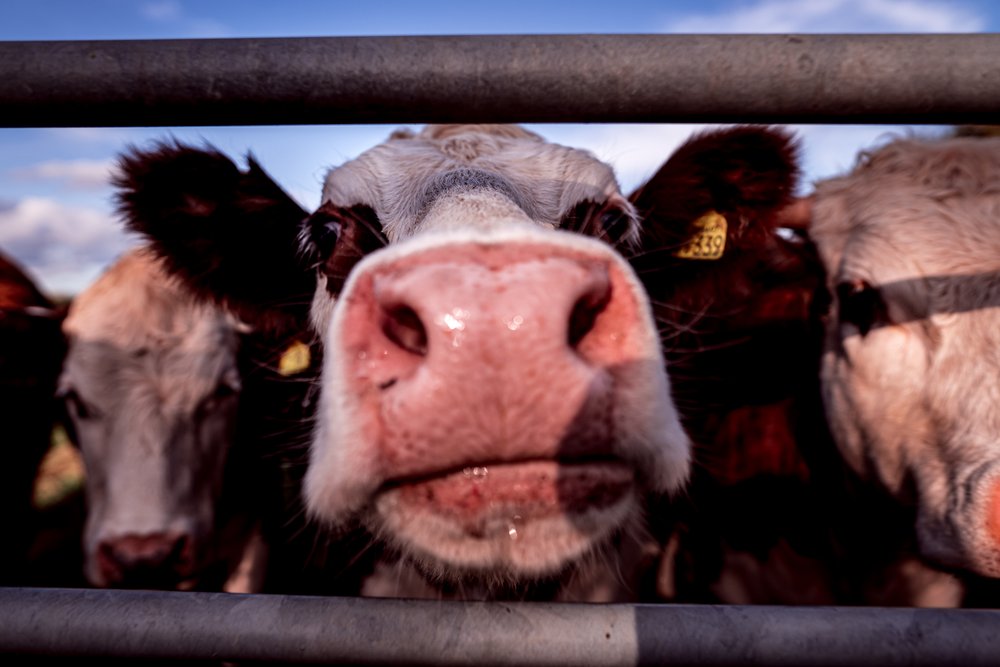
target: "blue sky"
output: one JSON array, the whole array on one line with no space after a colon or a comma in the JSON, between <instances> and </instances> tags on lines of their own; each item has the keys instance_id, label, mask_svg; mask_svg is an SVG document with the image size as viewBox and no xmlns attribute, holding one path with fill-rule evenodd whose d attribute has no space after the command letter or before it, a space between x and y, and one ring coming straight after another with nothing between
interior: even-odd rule
<instances>
[{"instance_id":1,"label":"blue sky","mask_svg":"<svg viewBox=\"0 0 1000 667\"><path fill-rule=\"evenodd\" d=\"M994 32L1000 28L1000 3L977 0L685 0L672 2L604 1L553 2L510 0L500 3L365 0L354 2L288 1L282 2L163 0L38 0L0 2L0 40L204 38L419 34L829 32L857 33ZM170 135L197 142L209 141L234 157L252 151L273 177L307 208L317 206L324 172L385 138L394 126L325 127L108 128L26 129L0 128L0 248L18 258L49 292L74 293L86 285L120 252L136 241L123 233L113 214L107 175L117 153L128 143L140 144ZM614 166L626 191L639 184L697 125L530 125L550 140L591 150ZM903 131L934 135L940 127L797 126L803 144L807 181L832 176L850 167L857 152Z\"/></svg>"}]
</instances>

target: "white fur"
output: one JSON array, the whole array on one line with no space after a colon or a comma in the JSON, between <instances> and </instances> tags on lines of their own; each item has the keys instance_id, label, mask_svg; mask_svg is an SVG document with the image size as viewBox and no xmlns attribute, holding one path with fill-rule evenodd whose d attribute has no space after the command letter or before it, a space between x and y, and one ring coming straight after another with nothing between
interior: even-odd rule
<instances>
[{"instance_id":1,"label":"white fur","mask_svg":"<svg viewBox=\"0 0 1000 667\"><path fill-rule=\"evenodd\" d=\"M891 323L863 335L854 327L838 322L836 302L830 315L822 371L829 419L843 454L856 470L880 481L889 491L918 508L917 532L922 552L938 562L1000 577L1000 543L986 528L989 517L1000 510L992 501L1000 482L1000 139L954 139L940 142L899 141L864 157L853 174L819 183L811 233L828 272L831 291L841 282L864 281L881 289Z\"/></svg>"}]
</instances>

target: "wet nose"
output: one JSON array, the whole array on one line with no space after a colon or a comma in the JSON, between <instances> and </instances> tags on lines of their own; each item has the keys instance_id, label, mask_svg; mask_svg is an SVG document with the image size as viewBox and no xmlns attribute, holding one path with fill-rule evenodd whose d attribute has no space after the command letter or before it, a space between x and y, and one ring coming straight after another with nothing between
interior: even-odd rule
<instances>
[{"instance_id":1,"label":"wet nose","mask_svg":"<svg viewBox=\"0 0 1000 667\"><path fill-rule=\"evenodd\" d=\"M188 535L181 533L158 532L147 534L128 534L107 539L99 543L96 556L100 571L109 586L167 588L190 574L192 541Z\"/></svg>"},{"instance_id":2,"label":"wet nose","mask_svg":"<svg viewBox=\"0 0 1000 667\"><path fill-rule=\"evenodd\" d=\"M488 350L506 347L509 340L514 347L532 348L533 353L547 355L574 352L586 358L586 340L593 331L598 318L607 308L612 297L607 267L597 261L576 257L533 258L501 269L471 265L462 267L448 262L419 265L396 273L391 267L374 281L372 317L365 326L384 336L394 349L408 354L413 365L418 365L433 357L444 355L488 355Z\"/></svg>"},{"instance_id":3,"label":"wet nose","mask_svg":"<svg viewBox=\"0 0 1000 667\"><path fill-rule=\"evenodd\" d=\"M649 320L623 270L604 247L538 242L495 244L459 243L403 254L360 270L352 289L341 296L344 308L335 349L344 366L350 394L371 397L371 407L378 411L387 440L385 455L399 474L419 474L432 459L437 465L460 464L462 456L490 460L605 454L611 440L611 369L632 363L650 337ZM445 445L462 441L462 448Z\"/></svg>"}]
</instances>

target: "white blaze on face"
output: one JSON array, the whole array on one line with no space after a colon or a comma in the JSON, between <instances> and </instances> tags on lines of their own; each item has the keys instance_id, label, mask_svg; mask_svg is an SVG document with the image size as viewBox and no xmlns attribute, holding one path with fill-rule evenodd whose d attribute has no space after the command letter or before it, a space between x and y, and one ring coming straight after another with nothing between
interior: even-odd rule
<instances>
[{"instance_id":1,"label":"white blaze on face","mask_svg":"<svg viewBox=\"0 0 1000 667\"><path fill-rule=\"evenodd\" d=\"M852 175L818 184L812 234L821 253L835 297L823 361L823 381L829 419L842 452L856 470L879 480L894 494L918 507L917 531L922 552L941 563L1000 577L1000 310L1000 140L967 139L928 144L902 140L874 154Z\"/></svg>"},{"instance_id":2,"label":"white blaze on face","mask_svg":"<svg viewBox=\"0 0 1000 667\"><path fill-rule=\"evenodd\" d=\"M221 489L224 464L233 433L239 377L236 365L237 338L232 322L216 308L196 304L169 279L150 256L139 250L124 257L75 300L63 328L71 342L60 383L86 464L88 514L85 538L88 578L96 585L112 585L129 580L136 569L151 577L158 569L156 583L183 580L205 564L211 531L215 529L214 505Z\"/></svg>"},{"instance_id":3,"label":"white blaze on face","mask_svg":"<svg viewBox=\"0 0 1000 667\"><path fill-rule=\"evenodd\" d=\"M554 229L581 202L611 203L630 211L608 167L586 153L548 144L516 127L430 128L419 136L400 135L329 174L324 201L344 208L362 204L375 210L392 245L358 263L337 299L328 294L322 276L312 315L326 348L317 423L305 489L308 508L316 518L338 525L361 513L379 533L429 570L444 575L471 571L497 578L550 576L605 545L616 534L641 524L643 493L675 491L688 476L688 446L672 402L657 333L643 289L627 263L605 242Z\"/></svg>"}]
</instances>

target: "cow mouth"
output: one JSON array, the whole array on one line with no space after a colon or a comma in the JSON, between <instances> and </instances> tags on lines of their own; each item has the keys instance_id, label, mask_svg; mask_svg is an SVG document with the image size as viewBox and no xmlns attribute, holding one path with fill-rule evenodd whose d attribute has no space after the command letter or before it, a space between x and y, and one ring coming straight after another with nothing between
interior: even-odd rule
<instances>
[{"instance_id":1,"label":"cow mouth","mask_svg":"<svg viewBox=\"0 0 1000 667\"><path fill-rule=\"evenodd\" d=\"M470 537L486 537L498 531L516 539L519 524L561 515L571 517L605 509L618 503L634 488L635 472L632 466L612 457L580 461L534 460L478 464L423 477L391 481L382 487L380 495L391 498L394 505L405 507L408 512L429 513L460 527Z\"/></svg>"}]
</instances>

